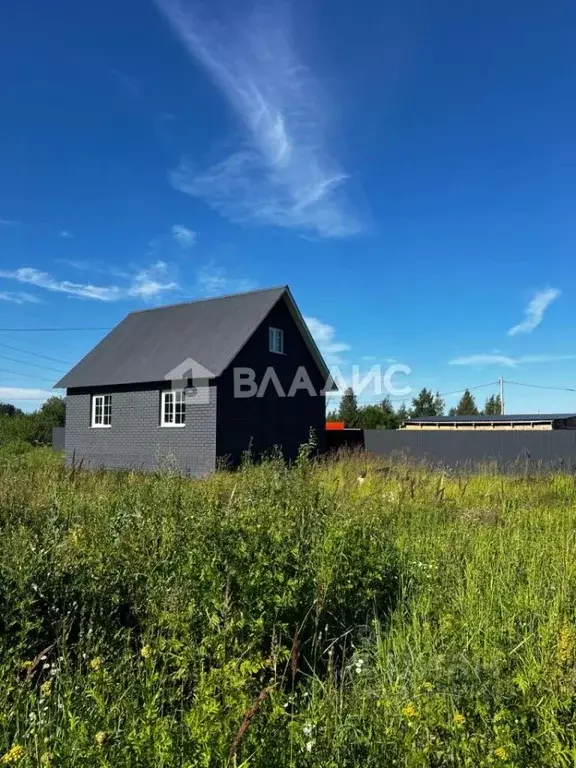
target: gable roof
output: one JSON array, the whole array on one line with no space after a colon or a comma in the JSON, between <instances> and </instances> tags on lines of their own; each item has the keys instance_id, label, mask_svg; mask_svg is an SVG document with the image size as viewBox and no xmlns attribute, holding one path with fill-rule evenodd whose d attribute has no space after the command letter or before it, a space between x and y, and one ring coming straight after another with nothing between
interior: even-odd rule
<instances>
[{"instance_id":1,"label":"gable roof","mask_svg":"<svg viewBox=\"0 0 576 768\"><path fill-rule=\"evenodd\" d=\"M295 303L288 286L274 288L133 312L120 323L56 384L56 388L67 388L144 383L162 381L187 358L191 358L210 372L214 378L223 373L279 300L284 299L315 361L326 380L329 375L327 367Z\"/></svg>"}]
</instances>

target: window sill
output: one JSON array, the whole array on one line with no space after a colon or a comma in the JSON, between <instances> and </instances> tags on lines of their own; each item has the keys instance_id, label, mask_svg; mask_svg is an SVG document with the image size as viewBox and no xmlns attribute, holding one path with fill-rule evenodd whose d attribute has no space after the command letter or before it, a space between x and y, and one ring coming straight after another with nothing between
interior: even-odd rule
<instances>
[{"instance_id":1,"label":"window sill","mask_svg":"<svg viewBox=\"0 0 576 768\"><path fill-rule=\"evenodd\" d=\"M174 428L182 428L186 427L186 426L185 422L184 424L160 424L159 427L160 429L167 428L171 429Z\"/></svg>"},{"instance_id":2,"label":"window sill","mask_svg":"<svg viewBox=\"0 0 576 768\"><path fill-rule=\"evenodd\" d=\"M112 425L110 424L92 424L91 427L93 429L107 429L111 428Z\"/></svg>"},{"instance_id":3,"label":"window sill","mask_svg":"<svg viewBox=\"0 0 576 768\"><path fill-rule=\"evenodd\" d=\"M284 356L287 354L284 352L279 352L275 350L269 350L270 353L279 355Z\"/></svg>"}]
</instances>

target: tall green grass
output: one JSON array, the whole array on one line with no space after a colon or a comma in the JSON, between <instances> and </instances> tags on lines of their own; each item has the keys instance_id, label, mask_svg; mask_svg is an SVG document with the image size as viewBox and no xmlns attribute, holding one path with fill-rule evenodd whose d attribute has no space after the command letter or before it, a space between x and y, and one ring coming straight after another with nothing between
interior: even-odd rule
<instances>
[{"instance_id":1,"label":"tall green grass","mask_svg":"<svg viewBox=\"0 0 576 768\"><path fill-rule=\"evenodd\" d=\"M24 766L258 766L262 768L353 766L564 766L576 765L575 701L576 669L576 488L572 476L502 477L495 474L460 477L353 456L314 464L304 453L290 470L276 459L194 482L171 474L90 473L63 468L60 456L37 450L0 457L0 763ZM358 483L359 470L367 470L365 482Z\"/></svg>"}]
</instances>

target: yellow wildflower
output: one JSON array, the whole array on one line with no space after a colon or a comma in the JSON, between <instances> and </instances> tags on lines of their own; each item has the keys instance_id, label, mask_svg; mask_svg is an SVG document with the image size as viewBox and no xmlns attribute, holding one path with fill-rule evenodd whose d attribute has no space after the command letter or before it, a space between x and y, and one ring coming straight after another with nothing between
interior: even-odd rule
<instances>
[{"instance_id":1,"label":"yellow wildflower","mask_svg":"<svg viewBox=\"0 0 576 768\"><path fill-rule=\"evenodd\" d=\"M459 712L455 712L453 718L454 722L457 726L461 726L465 724L466 720L465 716Z\"/></svg>"},{"instance_id":2,"label":"yellow wildflower","mask_svg":"<svg viewBox=\"0 0 576 768\"><path fill-rule=\"evenodd\" d=\"M556 659L560 665L565 665L570 661L573 655L575 643L575 637L573 628L568 624L564 624L558 634L556 644Z\"/></svg>"},{"instance_id":3,"label":"yellow wildflower","mask_svg":"<svg viewBox=\"0 0 576 768\"><path fill-rule=\"evenodd\" d=\"M422 685L422 689L428 692L429 692L433 691L434 687L433 683L429 682L430 681L425 681Z\"/></svg>"},{"instance_id":4,"label":"yellow wildflower","mask_svg":"<svg viewBox=\"0 0 576 768\"><path fill-rule=\"evenodd\" d=\"M96 672L100 671L102 667L103 663L102 657L95 657L90 661L89 665L92 670Z\"/></svg>"},{"instance_id":5,"label":"yellow wildflower","mask_svg":"<svg viewBox=\"0 0 576 768\"><path fill-rule=\"evenodd\" d=\"M508 758L508 754L505 748L503 747L499 747L494 750L494 755L499 759L503 761L507 759Z\"/></svg>"},{"instance_id":6,"label":"yellow wildflower","mask_svg":"<svg viewBox=\"0 0 576 768\"><path fill-rule=\"evenodd\" d=\"M4 754L0 760L0 763L5 764L14 764L20 760L24 755L24 749L21 745L15 744L8 752Z\"/></svg>"},{"instance_id":7,"label":"yellow wildflower","mask_svg":"<svg viewBox=\"0 0 576 768\"><path fill-rule=\"evenodd\" d=\"M42 698L46 698L50 696L52 687L52 681L50 680L46 680L40 687L40 693Z\"/></svg>"},{"instance_id":8,"label":"yellow wildflower","mask_svg":"<svg viewBox=\"0 0 576 768\"><path fill-rule=\"evenodd\" d=\"M152 649L150 645L147 644L142 647L141 652L141 657L146 661L150 660L152 656Z\"/></svg>"},{"instance_id":9,"label":"yellow wildflower","mask_svg":"<svg viewBox=\"0 0 576 768\"><path fill-rule=\"evenodd\" d=\"M108 738L108 734L104 731L101 731L95 734L95 740L96 744L100 747L104 746Z\"/></svg>"},{"instance_id":10,"label":"yellow wildflower","mask_svg":"<svg viewBox=\"0 0 576 768\"><path fill-rule=\"evenodd\" d=\"M21 666L22 670L27 671L33 666L34 662L31 660L27 660L23 662Z\"/></svg>"},{"instance_id":11,"label":"yellow wildflower","mask_svg":"<svg viewBox=\"0 0 576 768\"><path fill-rule=\"evenodd\" d=\"M50 752L46 752L41 755L40 760L40 764L44 766L50 766L52 763L52 755Z\"/></svg>"},{"instance_id":12,"label":"yellow wildflower","mask_svg":"<svg viewBox=\"0 0 576 768\"><path fill-rule=\"evenodd\" d=\"M413 704L409 703L403 708L402 713L405 717L409 719L413 718L417 716L417 711Z\"/></svg>"}]
</instances>

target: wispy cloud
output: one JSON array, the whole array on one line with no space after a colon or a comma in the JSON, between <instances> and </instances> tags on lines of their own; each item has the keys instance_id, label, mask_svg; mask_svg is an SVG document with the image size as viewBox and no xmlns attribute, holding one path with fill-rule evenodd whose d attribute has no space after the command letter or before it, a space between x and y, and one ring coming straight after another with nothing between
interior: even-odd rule
<instances>
[{"instance_id":1,"label":"wispy cloud","mask_svg":"<svg viewBox=\"0 0 576 768\"><path fill-rule=\"evenodd\" d=\"M27 401L42 402L53 396L54 392L38 388L10 387L0 387L0 401L6 402L23 401Z\"/></svg>"},{"instance_id":2,"label":"wispy cloud","mask_svg":"<svg viewBox=\"0 0 576 768\"><path fill-rule=\"evenodd\" d=\"M45 272L29 267L24 267L11 271L0 270L0 278L11 279L52 292L65 294L80 298L111 302L128 298L140 298L149 299L163 293L177 289L178 283L167 278L168 266L163 261L159 261L146 268L136 271L132 276L130 282L127 286L110 285L102 286L79 283L67 280L60 280Z\"/></svg>"},{"instance_id":3,"label":"wispy cloud","mask_svg":"<svg viewBox=\"0 0 576 768\"><path fill-rule=\"evenodd\" d=\"M141 95L142 89L141 85L132 77L115 69L111 69L111 74L116 80L120 86L126 93L129 96L133 99L137 98Z\"/></svg>"},{"instance_id":4,"label":"wispy cloud","mask_svg":"<svg viewBox=\"0 0 576 768\"><path fill-rule=\"evenodd\" d=\"M319 320L313 317L305 317L304 319L311 333L328 365L337 365L343 363L342 353L346 352L350 350L350 344L336 340L336 331L334 327Z\"/></svg>"},{"instance_id":5,"label":"wispy cloud","mask_svg":"<svg viewBox=\"0 0 576 768\"><path fill-rule=\"evenodd\" d=\"M213 263L209 263L201 268L198 273L196 278L197 288L202 295L207 296L215 296L253 290L257 287L255 282L247 278L241 278L231 277L226 269Z\"/></svg>"},{"instance_id":6,"label":"wispy cloud","mask_svg":"<svg viewBox=\"0 0 576 768\"><path fill-rule=\"evenodd\" d=\"M561 292L556 289L550 288L536 292L536 293L526 308L524 320L510 329L507 334L511 336L523 333L531 333L542 321L545 313L548 307L559 297Z\"/></svg>"},{"instance_id":7,"label":"wispy cloud","mask_svg":"<svg viewBox=\"0 0 576 768\"><path fill-rule=\"evenodd\" d=\"M497 353L499 354L479 354L467 356L457 357L449 361L449 365L472 366L480 367L491 366L516 367L527 364L549 363L558 362L576 359L576 354L558 355L549 354L535 355L529 355L514 357Z\"/></svg>"},{"instance_id":8,"label":"wispy cloud","mask_svg":"<svg viewBox=\"0 0 576 768\"><path fill-rule=\"evenodd\" d=\"M218 24L206 20L192 0L186 6L177 0L154 0L191 56L204 67L246 129L245 144L230 156L202 173L186 158L170 176L172 185L185 193L203 198L224 216L236 222L252 222L296 229L329 238L350 236L361 231L361 224L351 209L344 189L348 176L331 156L327 141L328 119L318 83L301 61L291 38L289 20L279 4L266 5L266 10L257 10L238 21L237 16L221 17Z\"/></svg>"},{"instance_id":9,"label":"wispy cloud","mask_svg":"<svg viewBox=\"0 0 576 768\"><path fill-rule=\"evenodd\" d=\"M197 235L196 232L183 225L174 225L171 229L173 239L184 249L190 249L195 244Z\"/></svg>"},{"instance_id":10,"label":"wispy cloud","mask_svg":"<svg viewBox=\"0 0 576 768\"><path fill-rule=\"evenodd\" d=\"M0 217L0 226L18 226L22 223L20 221L7 219L6 218Z\"/></svg>"},{"instance_id":11,"label":"wispy cloud","mask_svg":"<svg viewBox=\"0 0 576 768\"><path fill-rule=\"evenodd\" d=\"M0 291L0 301L5 301L18 304L35 303L35 304L42 303L40 299L34 295L26 292L12 292Z\"/></svg>"},{"instance_id":12,"label":"wispy cloud","mask_svg":"<svg viewBox=\"0 0 576 768\"><path fill-rule=\"evenodd\" d=\"M68 230L64 229L59 234L60 237L64 239L73 239L74 237L73 233Z\"/></svg>"}]
</instances>

